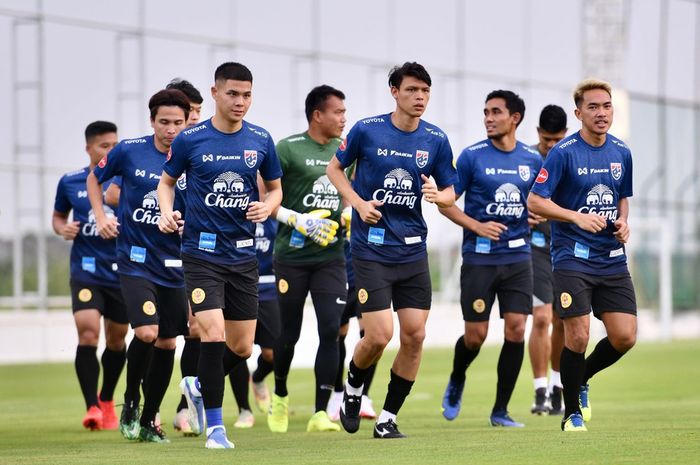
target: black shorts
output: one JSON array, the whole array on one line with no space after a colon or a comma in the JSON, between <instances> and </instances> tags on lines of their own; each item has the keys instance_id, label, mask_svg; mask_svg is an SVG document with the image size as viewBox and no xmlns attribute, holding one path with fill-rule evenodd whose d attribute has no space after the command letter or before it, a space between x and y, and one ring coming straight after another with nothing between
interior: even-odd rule
<instances>
[{"instance_id":1,"label":"black shorts","mask_svg":"<svg viewBox=\"0 0 700 465\"><path fill-rule=\"evenodd\" d=\"M359 309L357 297L357 293L354 286L348 289L346 304L343 313L341 317L340 326L343 326L349 323L349 320L354 317L361 318L361 313Z\"/></svg>"},{"instance_id":2,"label":"black shorts","mask_svg":"<svg viewBox=\"0 0 700 465\"><path fill-rule=\"evenodd\" d=\"M392 304L395 311L406 308L429 310L431 306L432 296L432 289L428 261L427 257L415 262L396 264L385 264L353 257L353 267L355 275L355 285L359 311L363 313L382 310L390 308Z\"/></svg>"},{"instance_id":3,"label":"black shorts","mask_svg":"<svg viewBox=\"0 0 700 465\"><path fill-rule=\"evenodd\" d=\"M256 259L241 264L231 265L220 265L189 256L183 255L183 266L188 296L193 315L202 310L222 309L225 320L234 321L257 320L258 294L258 264Z\"/></svg>"},{"instance_id":4,"label":"black shorts","mask_svg":"<svg viewBox=\"0 0 700 465\"><path fill-rule=\"evenodd\" d=\"M547 253L537 252L533 251L532 258L534 282L533 305L536 307L548 304L554 303L554 281L552 269L551 256Z\"/></svg>"},{"instance_id":5,"label":"black shorts","mask_svg":"<svg viewBox=\"0 0 700 465\"><path fill-rule=\"evenodd\" d=\"M305 299L308 293L319 294L331 294L344 301L347 293L347 278L344 258L340 258L312 264L302 264L274 261L274 268L277 281L277 287L278 295L281 300L292 300Z\"/></svg>"},{"instance_id":6,"label":"black shorts","mask_svg":"<svg viewBox=\"0 0 700 465\"><path fill-rule=\"evenodd\" d=\"M129 322L127 315L126 307L120 289L76 282L71 280L70 285L71 290L72 306L73 313L81 310L90 309L97 309L105 319L108 319L117 323L126 324Z\"/></svg>"},{"instance_id":7,"label":"black shorts","mask_svg":"<svg viewBox=\"0 0 700 465\"><path fill-rule=\"evenodd\" d=\"M503 318L504 313L532 314L533 279L532 264L529 259L528 261L505 265L476 265L463 263L461 269L461 296L460 300L464 321L479 322L489 320L490 312L496 296L498 296L500 317Z\"/></svg>"},{"instance_id":8,"label":"black shorts","mask_svg":"<svg viewBox=\"0 0 700 465\"><path fill-rule=\"evenodd\" d=\"M255 338L254 342L262 348L273 348L275 343L279 337L281 330L281 326L279 305L277 299L269 300L259 301L258 310L258 316L256 328Z\"/></svg>"},{"instance_id":9,"label":"black shorts","mask_svg":"<svg viewBox=\"0 0 700 465\"><path fill-rule=\"evenodd\" d=\"M558 297L555 301L555 306L561 319L577 316L586 315L592 310L595 317L600 319L603 312L617 312L637 315L637 309L635 291L629 272L612 275L603 276L571 271L561 270L554 272L555 292Z\"/></svg>"},{"instance_id":10,"label":"black shorts","mask_svg":"<svg viewBox=\"0 0 700 465\"><path fill-rule=\"evenodd\" d=\"M129 322L133 328L148 325L158 325L158 338L173 338L181 335L185 336L189 335L188 324L188 318L189 314L185 287L174 288L158 285L144 278L125 275L120 275L122 293L126 306Z\"/></svg>"}]
</instances>

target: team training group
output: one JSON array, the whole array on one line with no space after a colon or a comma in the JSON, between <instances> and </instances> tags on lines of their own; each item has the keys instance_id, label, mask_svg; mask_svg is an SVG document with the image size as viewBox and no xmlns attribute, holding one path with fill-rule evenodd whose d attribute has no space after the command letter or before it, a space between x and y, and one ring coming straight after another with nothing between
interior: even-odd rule
<instances>
[{"instance_id":1,"label":"team training group","mask_svg":"<svg viewBox=\"0 0 700 465\"><path fill-rule=\"evenodd\" d=\"M442 399L442 416L451 421L459 415L467 371L487 336L489 317L495 298L505 326L490 425L504 427L524 427L507 410L524 357L526 319L534 316L528 347L534 379L533 414L562 416L561 429L568 432L586 431L592 413L588 380L620 359L636 342L636 301L624 248L631 232L627 223L632 186L632 158L627 144L608 133L614 117L609 83L591 78L578 83L572 94L580 128L567 135L567 112L555 105L546 105L539 116L539 142L529 147L515 136L525 114L525 102L511 90L495 90L486 96L482 114L487 137L454 156L446 133L421 118L431 98L431 76L422 65L409 61L389 71L388 89L396 104L390 113L368 117L355 123L343 139L346 121L345 93L326 84L312 88L305 99L306 130L275 142L267 130L244 119L252 101L253 74L244 64L228 62L217 67L211 91L216 114L200 121L203 96L189 81L175 79L148 100L152 134L119 141L114 123L96 120L84 130L89 166L63 175L58 185L52 222L55 233L72 242L70 272L73 314L78 334L75 368L87 409L82 425L93 430L119 430L126 439L167 444L159 410L173 373L177 336L183 336L181 397L172 426L185 435L206 435L206 448L234 448L224 425L222 406L227 374L240 412L234 428L252 427L255 420L249 400L250 387L257 407L266 413L270 432L287 432L290 397L287 381L301 329L305 302L309 292L316 316L319 342L315 360L315 413L308 419L307 432L358 431L362 418L374 420L373 437L380 439L404 438L396 417L412 388L419 369L432 297L422 200L432 204L463 231L460 300L465 329L455 342L453 364ZM394 333L394 311L398 319L400 346L393 360L384 404L376 412L368 393L378 361ZM349 319L357 316L361 330L344 380L345 341ZM591 312L604 323L606 335L586 358ZM113 391L126 364L126 384L121 415L116 414ZM255 343L261 347L256 369L251 375L246 362ZM103 318L106 346L98 361L97 350ZM264 379L272 372L275 390L269 392ZM125 339L129 324L135 333L127 349ZM463 209L454 204L463 195Z\"/></svg>"}]
</instances>

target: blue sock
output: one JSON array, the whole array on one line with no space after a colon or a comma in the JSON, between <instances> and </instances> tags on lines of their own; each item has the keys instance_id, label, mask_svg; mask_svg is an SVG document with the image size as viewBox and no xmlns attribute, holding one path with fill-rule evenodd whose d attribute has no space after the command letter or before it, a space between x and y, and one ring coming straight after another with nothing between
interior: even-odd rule
<instances>
[{"instance_id":1,"label":"blue sock","mask_svg":"<svg viewBox=\"0 0 700 465\"><path fill-rule=\"evenodd\" d=\"M217 426L223 426L223 418L222 407L217 408L205 409L206 420L208 429L213 428Z\"/></svg>"}]
</instances>

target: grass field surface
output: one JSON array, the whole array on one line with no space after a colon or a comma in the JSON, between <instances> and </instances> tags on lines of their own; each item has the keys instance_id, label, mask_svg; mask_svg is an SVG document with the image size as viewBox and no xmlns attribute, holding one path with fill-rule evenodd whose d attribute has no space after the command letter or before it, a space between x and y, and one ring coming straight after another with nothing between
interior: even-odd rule
<instances>
[{"instance_id":1,"label":"grass field surface","mask_svg":"<svg viewBox=\"0 0 700 465\"><path fill-rule=\"evenodd\" d=\"M558 417L535 417L529 413L533 391L529 361L525 360L510 407L512 417L527 424L522 430L489 427L488 418L495 395L497 347L485 347L468 372L461 416L449 423L440 414L441 397L451 368L451 350L430 350L426 354L416 383L397 420L402 432L410 437L403 440L372 440L372 422L364 421L359 433L305 433L306 423L313 410L313 379L311 370L294 370L289 379L291 419L288 434L270 434L263 414L256 412L256 424L251 430L236 430L232 426L238 412L227 384L224 411L229 437L237 446L234 450L205 451L203 438L183 438L174 432L171 424L178 397L179 370L178 366L160 412L171 444L165 445L128 442L115 431L89 432L80 426L84 408L72 364L0 366L0 465L13 464L247 464L509 464L700 464L700 340L641 344L610 369L598 374L591 382L592 420L588 423L589 433L561 433ZM387 353L380 365L370 393L379 412L386 390L389 366L394 353ZM119 400L123 389L123 376L117 391Z\"/></svg>"}]
</instances>

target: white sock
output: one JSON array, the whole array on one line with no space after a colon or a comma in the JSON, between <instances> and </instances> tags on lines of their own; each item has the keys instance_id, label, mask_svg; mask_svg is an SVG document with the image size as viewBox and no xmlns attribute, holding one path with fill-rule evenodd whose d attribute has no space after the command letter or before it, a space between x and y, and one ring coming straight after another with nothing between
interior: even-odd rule
<instances>
[{"instance_id":1,"label":"white sock","mask_svg":"<svg viewBox=\"0 0 700 465\"><path fill-rule=\"evenodd\" d=\"M379 424L384 423L390 420L392 420L395 424L396 416L396 415L386 411L387 410L382 410L377 420L378 425Z\"/></svg>"},{"instance_id":2,"label":"white sock","mask_svg":"<svg viewBox=\"0 0 700 465\"><path fill-rule=\"evenodd\" d=\"M545 377L537 377L539 378L534 378L534 386L535 390L542 388L547 388L547 378Z\"/></svg>"},{"instance_id":3,"label":"white sock","mask_svg":"<svg viewBox=\"0 0 700 465\"><path fill-rule=\"evenodd\" d=\"M553 392L553 388L556 387L562 388L563 387L561 381L561 376L559 371L551 370L550 371L550 378L548 390L549 392Z\"/></svg>"},{"instance_id":4,"label":"white sock","mask_svg":"<svg viewBox=\"0 0 700 465\"><path fill-rule=\"evenodd\" d=\"M346 381L346 389L349 395L357 396L361 396L362 394L363 389L363 385L358 388L356 388L352 386Z\"/></svg>"}]
</instances>

